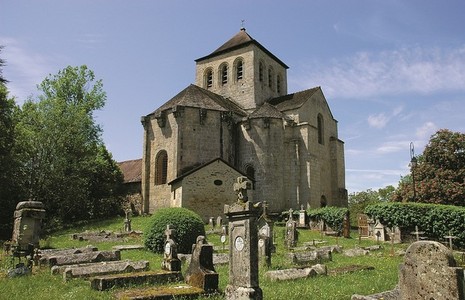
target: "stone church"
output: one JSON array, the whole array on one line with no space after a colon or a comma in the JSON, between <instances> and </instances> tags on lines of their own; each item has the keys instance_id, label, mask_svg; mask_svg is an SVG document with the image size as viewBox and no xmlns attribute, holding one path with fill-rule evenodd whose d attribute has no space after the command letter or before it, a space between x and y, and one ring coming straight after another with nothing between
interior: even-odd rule
<instances>
[{"instance_id":1,"label":"stone church","mask_svg":"<svg viewBox=\"0 0 465 300\"><path fill-rule=\"evenodd\" d=\"M142 165L142 212L151 213L161 207L184 207L195 211L206 221L211 217L222 216L224 204L235 202L237 197L233 190L233 183L238 176L247 176L253 184L248 197L254 201L266 201L270 212L279 213L285 210L329 206L347 206L347 191L345 187L344 144L338 137L337 123L332 114L321 88L317 87L291 94L287 94L287 65L242 29L214 52L196 60L195 84L191 84L153 112L140 118L144 129L144 139Z\"/></svg>"}]
</instances>

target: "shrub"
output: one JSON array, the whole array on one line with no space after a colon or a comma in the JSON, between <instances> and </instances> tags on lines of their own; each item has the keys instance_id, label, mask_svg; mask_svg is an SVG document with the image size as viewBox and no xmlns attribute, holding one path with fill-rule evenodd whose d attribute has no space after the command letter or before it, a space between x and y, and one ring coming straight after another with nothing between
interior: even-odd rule
<instances>
[{"instance_id":1,"label":"shrub","mask_svg":"<svg viewBox=\"0 0 465 300\"><path fill-rule=\"evenodd\" d=\"M152 216L148 226L144 232L144 241L145 247L154 252L158 253L162 253L166 237L165 232L167 225L172 225L175 229L174 239L177 244L177 250L181 253L191 253L192 249L192 245L196 243L197 236L201 235L205 235L205 231L204 224L200 216L194 212L184 208L163 208L156 211Z\"/></svg>"},{"instance_id":2,"label":"shrub","mask_svg":"<svg viewBox=\"0 0 465 300\"><path fill-rule=\"evenodd\" d=\"M341 231L343 225L344 217L348 212L348 208L334 207L322 207L324 208L314 209L309 211L308 214L310 219L317 220L322 220L331 228L336 231Z\"/></svg>"},{"instance_id":3,"label":"shrub","mask_svg":"<svg viewBox=\"0 0 465 300\"><path fill-rule=\"evenodd\" d=\"M453 243L460 247L465 247L465 208L449 205L417 203L406 203L390 202L388 203L382 203L368 206L365 210L366 213L375 219L377 219L384 225L389 227L396 226L407 230L411 230L417 225L420 230L425 232L425 235L432 239L441 240L445 240L445 236L449 235L449 231L452 235L457 237Z\"/></svg>"}]
</instances>

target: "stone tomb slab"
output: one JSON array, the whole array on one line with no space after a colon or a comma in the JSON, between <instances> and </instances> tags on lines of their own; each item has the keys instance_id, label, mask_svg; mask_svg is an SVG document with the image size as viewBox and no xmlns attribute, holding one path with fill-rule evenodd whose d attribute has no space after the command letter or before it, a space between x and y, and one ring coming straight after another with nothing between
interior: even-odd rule
<instances>
[{"instance_id":1,"label":"stone tomb slab","mask_svg":"<svg viewBox=\"0 0 465 300\"><path fill-rule=\"evenodd\" d=\"M95 277L91 278L91 288L101 291L107 290L113 288L127 287L133 285L138 285L149 284L153 285L158 284L163 284L182 281L183 279L181 272L175 271L168 271L161 270L157 271L140 272L121 274L107 275Z\"/></svg>"},{"instance_id":2,"label":"stone tomb slab","mask_svg":"<svg viewBox=\"0 0 465 300\"><path fill-rule=\"evenodd\" d=\"M86 252L66 255L55 256L48 257L48 262L50 266L72 265L78 264L99 262L108 261L119 261L121 258L120 251L90 251Z\"/></svg>"},{"instance_id":3,"label":"stone tomb slab","mask_svg":"<svg viewBox=\"0 0 465 300\"><path fill-rule=\"evenodd\" d=\"M265 273L265 277L273 281L280 281L293 280L297 279L304 278L314 277L318 275L327 275L327 269L325 265L318 264L311 267L303 268L295 268L280 270L269 271Z\"/></svg>"},{"instance_id":4,"label":"stone tomb slab","mask_svg":"<svg viewBox=\"0 0 465 300\"><path fill-rule=\"evenodd\" d=\"M193 287L189 285L177 285L179 286L159 287L154 287L134 289L127 290L119 292L115 295L117 300L157 300L180 299L195 299L205 292L201 288Z\"/></svg>"},{"instance_id":5,"label":"stone tomb slab","mask_svg":"<svg viewBox=\"0 0 465 300\"><path fill-rule=\"evenodd\" d=\"M63 256L71 255L80 253L84 253L89 252L98 251L98 248L93 246L88 246L84 247L77 248L61 249L40 249L39 252L39 261L41 265L49 264L49 259L50 257Z\"/></svg>"},{"instance_id":6,"label":"stone tomb slab","mask_svg":"<svg viewBox=\"0 0 465 300\"><path fill-rule=\"evenodd\" d=\"M316 251L299 252L289 253L287 254L290 260L291 259L295 264L302 265L318 262L319 263L328 261L332 261L332 252L329 250L314 250Z\"/></svg>"},{"instance_id":7,"label":"stone tomb slab","mask_svg":"<svg viewBox=\"0 0 465 300\"><path fill-rule=\"evenodd\" d=\"M66 266L63 272L63 277L65 281L74 278L85 278L98 276L103 275L126 273L134 272L147 271L149 268L149 261L131 261L127 260L125 261L118 261L106 262L94 263L82 265L76 265Z\"/></svg>"},{"instance_id":8,"label":"stone tomb slab","mask_svg":"<svg viewBox=\"0 0 465 300\"><path fill-rule=\"evenodd\" d=\"M128 250L143 250L145 248L144 245L134 244L136 245L117 245L112 247L113 250L125 251Z\"/></svg>"}]
</instances>

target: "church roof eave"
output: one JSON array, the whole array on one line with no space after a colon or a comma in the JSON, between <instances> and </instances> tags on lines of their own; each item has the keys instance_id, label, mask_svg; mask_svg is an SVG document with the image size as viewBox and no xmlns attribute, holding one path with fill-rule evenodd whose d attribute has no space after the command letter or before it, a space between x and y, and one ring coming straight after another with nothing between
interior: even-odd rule
<instances>
[{"instance_id":1,"label":"church roof eave","mask_svg":"<svg viewBox=\"0 0 465 300\"><path fill-rule=\"evenodd\" d=\"M246 112L234 102L217 94L204 89L193 84L191 84L168 101L147 116L151 116L153 115L157 116L166 111L178 106L183 107L202 108L210 110L223 111L230 111L241 116L245 116Z\"/></svg>"}]
</instances>

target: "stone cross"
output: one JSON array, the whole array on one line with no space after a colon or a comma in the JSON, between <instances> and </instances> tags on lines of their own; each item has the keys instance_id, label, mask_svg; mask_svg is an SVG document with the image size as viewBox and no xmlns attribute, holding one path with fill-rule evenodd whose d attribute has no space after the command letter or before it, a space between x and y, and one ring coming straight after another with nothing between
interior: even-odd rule
<instances>
[{"instance_id":1,"label":"stone cross","mask_svg":"<svg viewBox=\"0 0 465 300\"><path fill-rule=\"evenodd\" d=\"M449 235L443 237L447 239L448 239L449 243L449 246L450 250L453 250L453 247L452 240L458 238L455 236L451 235L451 231L449 229Z\"/></svg>"},{"instance_id":2,"label":"stone cross","mask_svg":"<svg viewBox=\"0 0 465 300\"><path fill-rule=\"evenodd\" d=\"M244 203L248 201L247 190L251 189L251 183L248 179L248 178L244 176L241 176L236 179L236 181L233 186L234 190L237 194L238 198L238 202L240 202Z\"/></svg>"},{"instance_id":3,"label":"stone cross","mask_svg":"<svg viewBox=\"0 0 465 300\"><path fill-rule=\"evenodd\" d=\"M166 228L165 233L166 238L164 246L164 259L162 263L162 269L170 271L181 271L181 262L178 258L177 253L177 246L172 237L175 235L175 230L172 226L168 224Z\"/></svg>"},{"instance_id":4,"label":"stone cross","mask_svg":"<svg viewBox=\"0 0 465 300\"><path fill-rule=\"evenodd\" d=\"M420 232L417 225L415 227L415 232L410 233L413 234L416 236L416 240L419 241L420 239L420 235L424 234L426 232Z\"/></svg>"}]
</instances>

